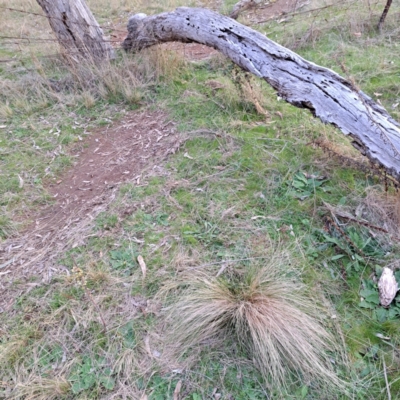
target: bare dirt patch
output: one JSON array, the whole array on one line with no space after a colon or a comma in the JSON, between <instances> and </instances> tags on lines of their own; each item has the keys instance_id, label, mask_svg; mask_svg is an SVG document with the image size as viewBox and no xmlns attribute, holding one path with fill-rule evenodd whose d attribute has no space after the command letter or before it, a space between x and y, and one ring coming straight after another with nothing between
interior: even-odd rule
<instances>
[{"instance_id":1,"label":"bare dirt patch","mask_svg":"<svg viewBox=\"0 0 400 400\"><path fill-rule=\"evenodd\" d=\"M161 47L165 49L170 50L177 52L180 56L190 61L200 61L209 58L214 55L218 54L218 51L210 47L197 43L191 43L171 42L162 44ZM125 26L118 26L118 30L116 31L112 37L113 44L115 48L120 48L122 44L128 33L128 32Z\"/></svg>"},{"instance_id":2,"label":"bare dirt patch","mask_svg":"<svg viewBox=\"0 0 400 400\"><path fill-rule=\"evenodd\" d=\"M208 46L196 43L188 43L173 42L169 43L163 44L167 49L175 51L183 57L188 60L193 61L200 61L205 60L219 53L218 51Z\"/></svg>"},{"instance_id":3,"label":"bare dirt patch","mask_svg":"<svg viewBox=\"0 0 400 400\"><path fill-rule=\"evenodd\" d=\"M174 122L170 121L165 113L161 111L151 112L147 110L138 112L130 112L119 122L109 127L96 130L91 133L89 139L71 151L77 162L58 181L48 187L48 191L52 194L55 202L33 216L34 225L19 237L4 242L0 248L0 287L4 292L0 299L0 311L8 308L13 302L13 296L4 296L16 279L26 279L33 275L47 283L55 273L63 268L57 264L57 259L68 249L84 244L88 237L92 236L93 221L100 212L105 211L116 195L121 184L128 182L137 185L144 184L143 179L162 164L167 156L176 152L186 138L176 132Z\"/></svg>"},{"instance_id":4,"label":"bare dirt patch","mask_svg":"<svg viewBox=\"0 0 400 400\"><path fill-rule=\"evenodd\" d=\"M57 183L50 185L48 189L57 202L51 209L44 211L47 219L49 212L68 216L78 208L82 210L86 209L90 210L93 206L92 201L125 182L131 182L140 183L143 172L157 160L163 159L179 147L179 140L174 129L175 125L172 121L168 121L167 116L161 112L131 112L122 120L113 126L97 130L92 133L87 141L73 151L73 155L77 160L76 164Z\"/></svg>"},{"instance_id":5,"label":"bare dirt patch","mask_svg":"<svg viewBox=\"0 0 400 400\"><path fill-rule=\"evenodd\" d=\"M250 9L244 13L245 18L248 19L251 24L258 24L269 21L269 20L282 18L286 14L294 12L301 7L304 6L304 1L302 2L298 0L279 0L275 1L271 1L264 5L256 8Z\"/></svg>"}]
</instances>

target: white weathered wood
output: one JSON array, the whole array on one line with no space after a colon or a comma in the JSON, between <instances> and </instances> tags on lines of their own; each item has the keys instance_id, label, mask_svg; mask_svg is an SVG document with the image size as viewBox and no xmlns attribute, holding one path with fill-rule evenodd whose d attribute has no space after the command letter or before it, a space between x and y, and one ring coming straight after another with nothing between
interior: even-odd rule
<instances>
[{"instance_id":1,"label":"white weathered wood","mask_svg":"<svg viewBox=\"0 0 400 400\"><path fill-rule=\"evenodd\" d=\"M114 57L114 53L110 43L104 41L103 33L100 27L84 0L36 0L46 14L53 31L61 45L66 49L68 54L84 56L86 58L92 58L96 60L110 58Z\"/></svg>"},{"instance_id":2,"label":"white weathered wood","mask_svg":"<svg viewBox=\"0 0 400 400\"><path fill-rule=\"evenodd\" d=\"M144 13L131 17L128 24L128 35L123 43L124 50L139 50L163 42L174 41L203 43L220 51L242 68L267 81L278 93L280 97L295 106L308 109L323 122L336 126L346 135L350 136L355 147L372 161L382 167L397 180L400 181L400 125L394 121L384 108L376 103L368 96L358 89L350 82L331 70L317 65L304 59L290 50L277 44L260 33L229 18L205 9L181 7L172 12L147 17Z\"/></svg>"},{"instance_id":3,"label":"white weathered wood","mask_svg":"<svg viewBox=\"0 0 400 400\"><path fill-rule=\"evenodd\" d=\"M399 289L398 285L393 272L390 268L384 267L383 271L378 283L379 295L380 300L380 304L385 307L389 307L396 295Z\"/></svg>"}]
</instances>

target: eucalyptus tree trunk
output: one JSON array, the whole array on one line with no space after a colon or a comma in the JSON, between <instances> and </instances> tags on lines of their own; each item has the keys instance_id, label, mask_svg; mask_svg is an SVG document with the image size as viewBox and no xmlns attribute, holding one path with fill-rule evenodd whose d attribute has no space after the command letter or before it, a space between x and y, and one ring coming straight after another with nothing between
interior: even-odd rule
<instances>
[{"instance_id":1,"label":"eucalyptus tree trunk","mask_svg":"<svg viewBox=\"0 0 400 400\"><path fill-rule=\"evenodd\" d=\"M88 59L99 60L113 57L114 53L110 43L104 41L103 33L100 27L84 0L36 0L46 14L53 31L56 36L58 41L69 55L78 55Z\"/></svg>"},{"instance_id":2,"label":"eucalyptus tree trunk","mask_svg":"<svg viewBox=\"0 0 400 400\"><path fill-rule=\"evenodd\" d=\"M195 42L210 46L220 51L243 69L267 81L278 93L281 98L297 107L309 109L313 115L319 118L322 122L334 125L352 139L352 145L400 183L400 124L393 120L386 110L357 88L355 84L329 69L317 65L304 59L290 50L272 41L262 34L231 19L208 10L182 7L173 12L160 14L148 17L144 14L137 14L130 18L128 25L128 35L123 43L124 50L133 51L145 48L159 43L172 41Z\"/></svg>"}]
</instances>

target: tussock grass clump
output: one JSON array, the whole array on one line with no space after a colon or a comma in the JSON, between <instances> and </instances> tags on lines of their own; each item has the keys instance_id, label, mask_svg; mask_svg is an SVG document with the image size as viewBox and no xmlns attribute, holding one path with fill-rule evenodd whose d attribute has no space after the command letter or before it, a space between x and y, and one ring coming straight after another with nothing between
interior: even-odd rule
<instances>
[{"instance_id":1,"label":"tussock grass clump","mask_svg":"<svg viewBox=\"0 0 400 400\"><path fill-rule=\"evenodd\" d=\"M296 382L310 383L323 386L327 384L339 387L344 386L333 370L328 353L338 350L333 337L324 327L322 323L323 310L306 293L305 287L291 269L287 271L276 257L272 262L262 267L235 274L229 278L213 277L204 274L195 276L186 282L178 301L170 308L169 315L173 325L171 335L178 351L182 355L194 347L208 347L212 344L232 341L252 359L271 387L283 389Z\"/></svg>"}]
</instances>

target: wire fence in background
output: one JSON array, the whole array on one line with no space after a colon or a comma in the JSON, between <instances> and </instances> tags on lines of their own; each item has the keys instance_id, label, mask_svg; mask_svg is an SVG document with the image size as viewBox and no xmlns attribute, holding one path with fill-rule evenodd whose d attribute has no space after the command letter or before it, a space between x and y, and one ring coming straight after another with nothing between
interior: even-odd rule
<instances>
[{"instance_id":1,"label":"wire fence in background","mask_svg":"<svg viewBox=\"0 0 400 400\"><path fill-rule=\"evenodd\" d=\"M43 18L50 19L58 20L59 21L64 22L62 18L54 17L39 13L12 8L10 7L0 6L0 9L2 9L6 10L30 15L39 16ZM86 26L99 27L102 29L112 29L113 31L126 32L126 31L108 27L100 25L101 24L97 25L89 24L85 23ZM72 21L70 22L74 24L79 24L79 23Z\"/></svg>"},{"instance_id":2,"label":"wire fence in background","mask_svg":"<svg viewBox=\"0 0 400 400\"><path fill-rule=\"evenodd\" d=\"M306 22L311 20L310 27L312 27L314 22L320 17L320 14L330 10L330 8L343 6L343 14L347 13L353 6L359 4L360 0L339 0L334 3L312 9L303 10L301 4L295 3L293 11L286 12L282 15L273 16L265 20L253 21L252 24L259 25L275 21L278 22L285 16L285 25L295 24L299 20L294 20L294 17L301 16L301 21ZM0 35L0 39L3 45L24 45L44 43L61 43L57 38L43 38L22 36ZM118 29L111 25L93 25L85 23L86 26L100 27L102 30L107 32L106 37L117 37L128 34L126 29ZM31 15L37 17L48 19L53 19L64 22L61 18L53 17L37 12L23 10L5 6L0 6L0 9L23 14ZM381 5L381 1L376 1L372 3L368 0L368 6L370 14L372 15L372 8ZM123 40L119 39L109 39L107 38L103 40L108 43L120 44ZM64 39L65 43L73 39ZM79 24L78 22L70 21L74 24ZM293 20L287 20L290 16ZM263 7L267 9L268 5Z\"/></svg>"}]
</instances>

